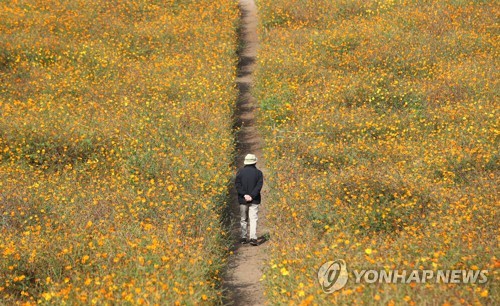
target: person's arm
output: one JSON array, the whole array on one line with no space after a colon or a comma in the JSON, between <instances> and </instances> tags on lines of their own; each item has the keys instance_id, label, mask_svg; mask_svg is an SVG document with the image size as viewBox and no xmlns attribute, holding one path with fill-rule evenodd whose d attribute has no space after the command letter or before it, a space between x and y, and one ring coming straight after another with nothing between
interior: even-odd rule
<instances>
[{"instance_id":1,"label":"person's arm","mask_svg":"<svg viewBox=\"0 0 500 306\"><path fill-rule=\"evenodd\" d=\"M261 171L259 171L258 174L258 180L256 185L250 194L250 195L252 198L252 199L257 197L261 190L263 186L263 175Z\"/></svg>"},{"instance_id":2,"label":"person's arm","mask_svg":"<svg viewBox=\"0 0 500 306\"><path fill-rule=\"evenodd\" d=\"M239 171L238 172L235 179L235 186L237 191L239 195L244 195L243 185L242 184L241 179L241 175Z\"/></svg>"}]
</instances>

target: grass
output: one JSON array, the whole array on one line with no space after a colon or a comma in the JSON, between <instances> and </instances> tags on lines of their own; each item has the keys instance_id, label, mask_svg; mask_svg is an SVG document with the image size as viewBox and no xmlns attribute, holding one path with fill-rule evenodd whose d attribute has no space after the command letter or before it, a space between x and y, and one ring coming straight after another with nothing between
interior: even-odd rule
<instances>
[{"instance_id":1,"label":"grass","mask_svg":"<svg viewBox=\"0 0 500 306\"><path fill-rule=\"evenodd\" d=\"M268 299L274 303L323 305L328 303L351 304L494 304L499 300L498 281L498 138L498 74L495 68L498 47L496 19L498 8L489 1L277 1L259 1L261 46L254 94L261 103L259 121L266 144L265 152L271 187L268 218L273 239L264 279ZM350 269L401 269L481 269L489 271L487 284L355 284L351 278L344 289L329 295L323 292L317 280L317 271L324 262L343 258Z\"/></svg>"},{"instance_id":2,"label":"grass","mask_svg":"<svg viewBox=\"0 0 500 306\"><path fill-rule=\"evenodd\" d=\"M220 275L227 253L227 235L221 222L227 197L227 186L233 171L231 167L233 149L231 127L232 106L235 100L237 4L232 1L219 1L208 4L202 1L50 1L1 2L0 10L0 304L123 304L184 304L217 303L221 301Z\"/></svg>"}]
</instances>

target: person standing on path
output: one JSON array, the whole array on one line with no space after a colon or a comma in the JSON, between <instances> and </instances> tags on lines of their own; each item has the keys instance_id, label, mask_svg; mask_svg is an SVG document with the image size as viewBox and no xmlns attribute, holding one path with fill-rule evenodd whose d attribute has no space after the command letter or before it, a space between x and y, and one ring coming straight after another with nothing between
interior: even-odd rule
<instances>
[{"instance_id":1,"label":"person standing on path","mask_svg":"<svg viewBox=\"0 0 500 306\"><path fill-rule=\"evenodd\" d=\"M235 180L235 186L238 193L238 201L240 205L241 225L241 243L247 243L247 229L248 221L250 225L249 241L251 245L256 246L258 245L257 237L256 233L257 231L258 209L261 202L261 195L260 193L263 186L263 172L256 168L257 158L254 154L247 154L244 161L244 167L238 170Z\"/></svg>"}]
</instances>

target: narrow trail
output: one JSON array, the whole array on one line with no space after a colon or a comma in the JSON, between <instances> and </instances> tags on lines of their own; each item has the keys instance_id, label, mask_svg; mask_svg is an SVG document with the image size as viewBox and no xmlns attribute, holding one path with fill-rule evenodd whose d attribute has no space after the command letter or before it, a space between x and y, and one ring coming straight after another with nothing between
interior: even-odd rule
<instances>
[{"instance_id":1,"label":"narrow trail","mask_svg":"<svg viewBox=\"0 0 500 306\"><path fill-rule=\"evenodd\" d=\"M229 258L228 268L224 281L224 288L226 292L225 304L230 305L266 305L263 289L260 280L262 276L262 270L266 257L268 244L263 238L268 232L266 225L266 200L268 191L266 181L265 161L262 154L263 141L259 134L255 119L257 108L257 101L250 93L253 83L253 77L258 47L257 27L258 23L256 6L253 0L238 0L241 13L240 44L237 84L239 91L235 114L235 128L238 128L235 166L242 167L244 156L249 153L255 154L258 159L257 167L264 172L264 185L262 193L263 201L259 208L257 234L263 243L258 246L247 244L242 245L238 243L234 244L233 255ZM234 225L232 229L232 233L235 240L240 237L239 218L239 205L237 199L236 191L232 187L232 218Z\"/></svg>"}]
</instances>

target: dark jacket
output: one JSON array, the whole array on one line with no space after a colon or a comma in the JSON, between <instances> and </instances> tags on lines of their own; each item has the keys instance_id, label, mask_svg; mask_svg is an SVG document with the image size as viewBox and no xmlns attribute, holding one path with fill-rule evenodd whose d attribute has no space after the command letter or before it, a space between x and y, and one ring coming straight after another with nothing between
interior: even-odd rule
<instances>
[{"instance_id":1,"label":"dark jacket","mask_svg":"<svg viewBox=\"0 0 500 306\"><path fill-rule=\"evenodd\" d=\"M260 192L262 188L263 184L263 175L261 171L257 169L255 165L247 165L240 169L237 174L235 179L235 183L236 189L238 193L238 200L240 204L261 204L261 196ZM247 203L243 196L248 194L252 197L252 201Z\"/></svg>"}]
</instances>

